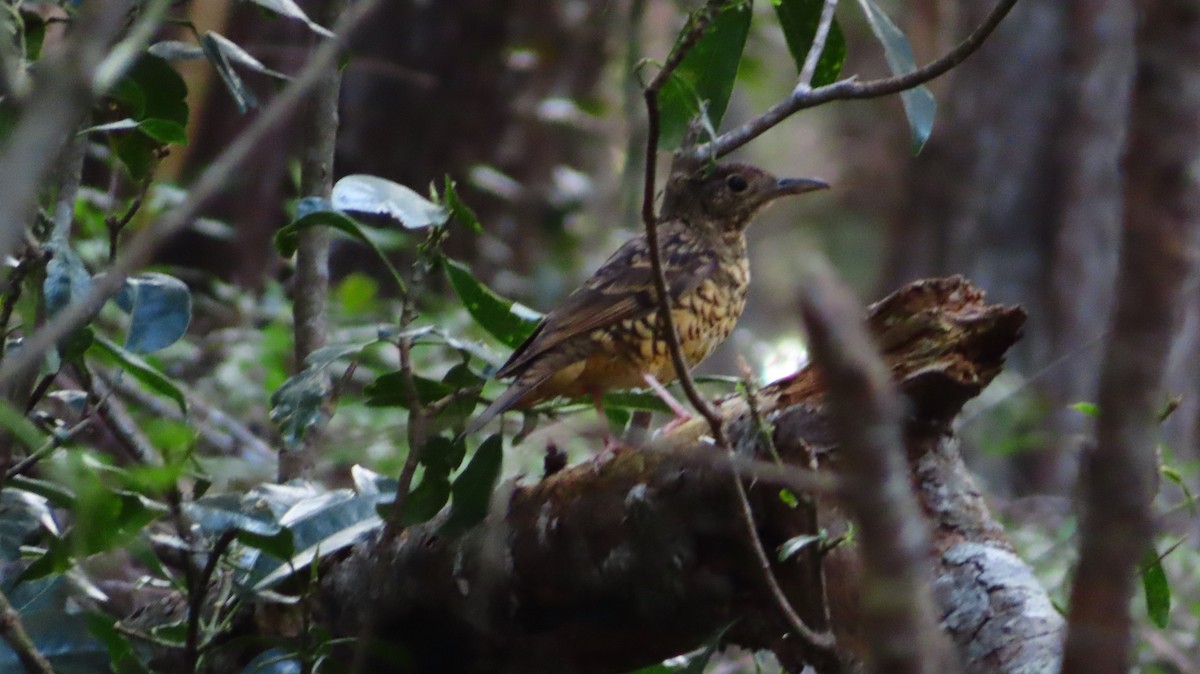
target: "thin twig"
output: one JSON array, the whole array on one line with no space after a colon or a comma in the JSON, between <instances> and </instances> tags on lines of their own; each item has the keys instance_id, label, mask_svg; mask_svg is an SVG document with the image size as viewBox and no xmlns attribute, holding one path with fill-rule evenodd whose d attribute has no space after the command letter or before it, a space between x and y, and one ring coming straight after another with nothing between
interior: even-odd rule
<instances>
[{"instance_id":1,"label":"thin twig","mask_svg":"<svg viewBox=\"0 0 1200 674\"><path fill-rule=\"evenodd\" d=\"M642 213L662 329L680 384L692 405L707 421L716 445L725 449L730 458L735 457L724 431L720 416L699 393L683 356L674 320L662 262L657 229L658 222L654 207L657 149L660 134L659 91L689 51L700 39L723 4L718 0L711 0L693 16L691 28L669 55L662 68L644 90L647 113L647 138ZM793 631L810 644L814 649L829 650L833 645L832 635L815 632L806 625L792 607L774 575L770 562L758 533L745 488L739 476L733 474L732 480L739 506L739 513L745 525L750 545L770 594Z\"/></svg>"},{"instance_id":2,"label":"thin twig","mask_svg":"<svg viewBox=\"0 0 1200 674\"><path fill-rule=\"evenodd\" d=\"M44 655L40 653L25 629L18 612L11 604L6 595L0 590L0 637L14 652L27 674L54 674L54 670Z\"/></svg>"},{"instance_id":3,"label":"thin twig","mask_svg":"<svg viewBox=\"0 0 1200 674\"><path fill-rule=\"evenodd\" d=\"M797 88L810 88L818 64L825 47L831 28L838 0L825 0L817 29L798 78Z\"/></svg>"},{"instance_id":4,"label":"thin twig","mask_svg":"<svg viewBox=\"0 0 1200 674\"><path fill-rule=\"evenodd\" d=\"M322 78L330 65L337 59L346 36L366 18L381 0L360 0L349 8L337 27L338 40L328 40L317 49L309 62L253 121L250 125L198 178L188 191L188 197L154 224L142 230L128 242L124 251L103 276L96 277L88 294L67 306L30 338L19 356L12 356L0 365L0 381L6 381L37 366L43 356L57 341L87 320L97 308L118 291L127 277L146 263L161 243L192 220L206 201L223 188L242 163L252 155L266 133L288 118L300 101Z\"/></svg>"},{"instance_id":5,"label":"thin twig","mask_svg":"<svg viewBox=\"0 0 1200 674\"><path fill-rule=\"evenodd\" d=\"M221 558L237 536L237 531L232 528L223 532L214 544L195 587L189 588L188 618L185 642L185 659L189 672L195 673L198 664L199 654L199 629L202 612L209 585Z\"/></svg>"},{"instance_id":6,"label":"thin twig","mask_svg":"<svg viewBox=\"0 0 1200 674\"><path fill-rule=\"evenodd\" d=\"M948 53L923 67L903 75L864 82L848 79L815 89L798 85L788 97L757 117L709 142L688 151L688 157L695 162L726 155L750 141L798 111L836 100L865 99L890 95L911 89L933 80L961 63L981 46L1012 8L1018 0L1001 0L975 31Z\"/></svg>"},{"instance_id":7,"label":"thin twig","mask_svg":"<svg viewBox=\"0 0 1200 674\"><path fill-rule=\"evenodd\" d=\"M89 417L83 419L64 431L53 433L44 443L15 465L9 468L3 475L3 484L17 475L22 475L55 450L68 442L85 429L94 421Z\"/></svg>"},{"instance_id":8,"label":"thin twig","mask_svg":"<svg viewBox=\"0 0 1200 674\"><path fill-rule=\"evenodd\" d=\"M667 345L680 384L693 407L708 421L714 440L718 446L728 447L721 419L698 391L682 353L677 330L673 317L658 238L658 223L655 207L657 153L660 131L659 92L689 51L701 38L724 3L720 0L709 0L704 7L691 17L691 28L668 56L663 66L643 91L647 112L647 128L642 209L641 213L645 229L662 333Z\"/></svg>"}]
</instances>

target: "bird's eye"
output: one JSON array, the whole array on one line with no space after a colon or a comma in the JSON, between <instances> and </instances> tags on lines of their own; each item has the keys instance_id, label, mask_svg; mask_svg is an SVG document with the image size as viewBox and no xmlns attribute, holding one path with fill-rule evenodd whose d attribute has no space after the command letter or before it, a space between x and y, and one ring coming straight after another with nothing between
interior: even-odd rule
<instances>
[{"instance_id":1,"label":"bird's eye","mask_svg":"<svg viewBox=\"0 0 1200 674\"><path fill-rule=\"evenodd\" d=\"M740 193L747 189L748 184L744 177L738 174L734 174L727 177L726 184L730 190L736 193Z\"/></svg>"}]
</instances>

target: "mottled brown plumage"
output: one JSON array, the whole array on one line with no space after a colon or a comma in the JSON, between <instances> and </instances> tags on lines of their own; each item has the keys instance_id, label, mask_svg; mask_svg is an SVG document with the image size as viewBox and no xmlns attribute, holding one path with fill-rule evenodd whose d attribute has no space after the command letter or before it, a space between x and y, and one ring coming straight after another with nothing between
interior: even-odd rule
<instances>
[{"instance_id":1,"label":"mottled brown plumage","mask_svg":"<svg viewBox=\"0 0 1200 674\"><path fill-rule=\"evenodd\" d=\"M647 374L666 384L677 377L665 339L661 334L647 242L644 233L628 241L609 258L594 275L544 318L540 325L496 373L497 378L514 378L508 389L469 425L468 433L476 431L496 415L510 408L524 408L557 396L591 396L598 400L608 390L641 387ZM672 310L685 361L692 368L709 355L732 331L743 310L750 277L744 230L756 213L777 198L827 187L821 180L780 180L761 169L731 162L692 174L674 175L668 183L659 220L659 243Z\"/></svg>"}]
</instances>

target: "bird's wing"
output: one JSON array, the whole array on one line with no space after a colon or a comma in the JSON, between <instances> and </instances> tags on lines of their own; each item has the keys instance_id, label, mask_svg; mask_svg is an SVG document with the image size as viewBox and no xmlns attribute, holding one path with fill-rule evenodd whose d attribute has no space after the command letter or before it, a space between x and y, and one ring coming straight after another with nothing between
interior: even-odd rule
<instances>
[{"instance_id":1,"label":"bird's wing","mask_svg":"<svg viewBox=\"0 0 1200 674\"><path fill-rule=\"evenodd\" d=\"M502 378L517 374L541 355L568 340L627 319L640 318L656 311L655 293L648 247L644 236L639 236L627 242L602 265L599 270L557 308L548 314L525 342L517 348L495 376ZM681 228L664 228L660 241L664 270L669 294L674 302L696 288L716 271L718 263L715 253L703 246L689 246L685 240L690 234Z\"/></svg>"}]
</instances>

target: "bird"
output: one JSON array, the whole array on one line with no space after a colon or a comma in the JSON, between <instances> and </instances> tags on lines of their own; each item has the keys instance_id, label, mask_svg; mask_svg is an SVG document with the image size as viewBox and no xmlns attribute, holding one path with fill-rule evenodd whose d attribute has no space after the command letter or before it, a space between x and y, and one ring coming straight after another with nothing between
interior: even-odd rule
<instances>
[{"instance_id":1,"label":"bird","mask_svg":"<svg viewBox=\"0 0 1200 674\"><path fill-rule=\"evenodd\" d=\"M544 318L495 373L496 379L512 379L506 390L467 425L463 435L474 434L503 411L527 408L554 397L591 397L603 419L602 396L608 391L650 386L658 390L678 377L661 327L647 238L644 232L624 243L598 270ZM690 370L702 361L729 336L744 309L751 275L744 232L755 215L778 198L829 188L828 184L816 178L777 178L763 169L744 163L727 162L673 172L666 185L658 221L659 251L682 354Z\"/></svg>"}]
</instances>

